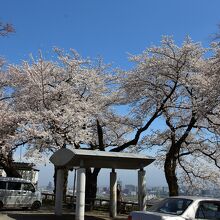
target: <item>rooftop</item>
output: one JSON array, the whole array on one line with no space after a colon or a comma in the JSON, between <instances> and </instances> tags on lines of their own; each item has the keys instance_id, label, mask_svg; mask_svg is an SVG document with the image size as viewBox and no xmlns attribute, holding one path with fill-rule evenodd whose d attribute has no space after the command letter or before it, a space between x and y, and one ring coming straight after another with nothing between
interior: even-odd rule
<instances>
[{"instance_id":1,"label":"rooftop","mask_svg":"<svg viewBox=\"0 0 220 220\"><path fill-rule=\"evenodd\" d=\"M61 149L57 151L50 157L50 161L57 167L62 166L60 167L64 166L68 168L79 167L88 168L86 167L103 168L126 169L139 169L149 165L150 164L155 160L154 158L144 155L131 153L113 152L109 152L94 150L82 150L76 149L72 150L68 149L64 148L66 149Z\"/></svg>"}]
</instances>

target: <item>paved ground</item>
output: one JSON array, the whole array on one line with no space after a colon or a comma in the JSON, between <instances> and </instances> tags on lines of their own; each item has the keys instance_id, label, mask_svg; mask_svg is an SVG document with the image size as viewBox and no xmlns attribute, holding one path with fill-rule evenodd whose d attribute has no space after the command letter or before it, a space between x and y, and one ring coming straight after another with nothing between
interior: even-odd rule
<instances>
[{"instance_id":1,"label":"paved ground","mask_svg":"<svg viewBox=\"0 0 220 220\"><path fill-rule=\"evenodd\" d=\"M16 210L3 210L1 211L0 212L0 220L71 220L75 219L74 213L70 211L69 210L67 214L66 210L62 216L55 216L51 210L28 211ZM108 213L99 211L94 211L96 212L86 212L85 219L86 220L109 220L112 218L110 218ZM119 215L118 217L113 220L126 220L128 216L124 215Z\"/></svg>"}]
</instances>

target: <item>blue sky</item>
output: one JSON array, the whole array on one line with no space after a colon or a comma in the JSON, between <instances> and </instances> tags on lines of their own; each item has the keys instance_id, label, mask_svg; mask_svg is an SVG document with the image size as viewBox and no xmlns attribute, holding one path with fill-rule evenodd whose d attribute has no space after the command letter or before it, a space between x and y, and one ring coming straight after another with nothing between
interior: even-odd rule
<instances>
[{"instance_id":1,"label":"blue sky","mask_svg":"<svg viewBox=\"0 0 220 220\"><path fill-rule=\"evenodd\" d=\"M24 59L27 59L30 53L36 54L39 49L43 51L46 57L50 57L51 49L55 46L66 49L73 48L85 57L94 57L99 55L103 56L106 62L113 62L115 65L125 68L130 65L127 60L128 53L136 54L142 51L150 45L159 43L162 35L172 35L177 43L181 43L185 36L190 35L194 41L200 41L207 46L210 41L210 35L217 31L217 25L220 21L219 11L220 5L220 0L117 0L39 0L35 1L27 0L1 0L1 7L0 20L7 21L13 24L16 29L16 33L6 38L0 40L0 54L6 57L9 62L19 62Z\"/></svg>"},{"instance_id":2,"label":"blue sky","mask_svg":"<svg viewBox=\"0 0 220 220\"><path fill-rule=\"evenodd\" d=\"M28 58L30 53L36 55L39 49L42 50L45 57L51 60L51 51L54 46L65 49L74 48L84 57L91 57L102 56L106 62L125 69L130 67L128 60L128 53L135 54L141 53L143 50L153 44L159 44L162 35L172 35L177 43L181 44L185 36L189 35L194 41L200 41L204 46L208 46L211 40L211 35L218 31L217 24L220 23L220 0L114 0L31 0L1 0L1 7L0 20L7 22L12 23L16 29L16 33L4 38L0 38L0 56L5 57L8 62L18 64L23 60ZM160 175L152 175L149 179L149 185L163 185L165 182L164 178L156 179ZM48 176L48 170L44 168L41 175L40 184L47 184L48 178L42 178ZM150 168L150 172L155 173L154 168ZM133 178L131 174L131 182Z\"/></svg>"}]
</instances>

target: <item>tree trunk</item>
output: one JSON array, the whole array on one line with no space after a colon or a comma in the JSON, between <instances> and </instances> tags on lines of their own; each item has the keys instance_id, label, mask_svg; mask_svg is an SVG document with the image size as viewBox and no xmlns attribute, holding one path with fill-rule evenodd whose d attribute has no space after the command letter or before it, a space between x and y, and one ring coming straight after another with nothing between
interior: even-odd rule
<instances>
[{"instance_id":1,"label":"tree trunk","mask_svg":"<svg viewBox=\"0 0 220 220\"><path fill-rule=\"evenodd\" d=\"M170 129L172 133L170 138L172 142L171 146L167 154L166 155L165 163L164 164L164 168L166 180L168 184L169 190L169 195L172 196L178 196L178 188L179 190L177 175L176 176L176 171L179 154L181 147L181 146L187 138L194 126L197 120L196 117L195 112L192 112L192 116L187 128L183 134L179 139L180 140L176 140L176 134L177 130L172 124L169 117L166 116L166 123Z\"/></svg>"},{"instance_id":2,"label":"tree trunk","mask_svg":"<svg viewBox=\"0 0 220 220\"><path fill-rule=\"evenodd\" d=\"M12 152L8 152L8 154L6 155L1 155L0 160L0 165L4 170L6 173L7 177L15 177L19 178L23 177L21 175L13 165L13 156Z\"/></svg>"},{"instance_id":3,"label":"tree trunk","mask_svg":"<svg viewBox=\"0 0 220 220\"><path fill-rule=\"evenodd\" d=\"M86 192L85 194L86 204L88 204L90 205L90 209L92 210L94 206L94 199L96 198L97 186L97 180L98 174L100 170L101 169L94 169L93 173L91 169L92 168L87 168L86 171ZM54 171L54 195L56 191L56 181L57 173L57 169L55 166ZM66 176L66 181L64 180L64 186L63 191L64 195L66 195L67 177L69 176ZM66 171L64 174L64 178L65 178L65 175ZM67 172L68 174L68 169ZM63 198L65 198L64 196Z\"/></svg>"},{"instance_id":4,"label":"tree trunk","mask_svg":"<svg viewBox=\"0 0 220 220\"><path fill-rule=\"evenodd\" d=\"M63 193L63 201L66 202L66 195L67 191L68 177L68 169L64 169L64 178Z\"/></svg>"},{"instance_id":5,"label":"tree trunk","mask_svg":"<svg viewBox=\"0 0 220 220\"><path fill-rule=\"evenodd\" d=\"M53 177L54 183L54 190L53 191L55 196L56 192L56 187L57 173L57 169L54 165L54 173Z\"/></svg>"},{"instance_id":6,"label":"tree trunk","mask_svg":"<svg viewBox=\"0 0 220 220\"><path fill-rule=\"evenodd\" d=\"M91 168L87 168L86 171L86 193L85 198L86 196L85 200L86 198L86 204L89 204L90 208L90 210L93 210L94 205L94 201L96 197L97 189L97 180L98 174L100 170L101 169L95 168L92 173L92 169Z\"/></svg>"},{"instance_id":7,"label":"tree trunk","mask_svg":"<svg viewBox=\"0 0 220 220\"><path fill-rule=\"evenodd\" d=\"M93 173L91 168L87 168L86 171L86 190L85 194L86 204L89 204L90 206L90 210L92 211L94 207L94 201L96 197L97 189L97 178L99 173L101 169L99 168L94 168ZM100 124L98 119L97 121L97 131L98 135L99 149L100 151L104 151L106 149L104 148L103 133L102 127Z\"/></svg>"},{"instance_id":8,"label":"tree trunk","mask_svg":"<svg viewBox=\"0 0 220 220\"><path fill-rule=\"evenodd\" d=\"M179 191L178 181L176 173L176 165L177 159L174 155L169 152L166 156L164 167L166 180L169 188L169 196L178 196L178 189Z\"/></svg>"},{"instance_id":9,"label":"tree trunk","mask_svg":"<svg viewBox=\"0 0 220 220\"><path fill-rule=\"evenodd\" d=\"M65 169L64 167L64 176L63 191L63 201L66 202L66 194L67 190L68 178L68 169ZM56 193L56 185L57 173L57 169L58 168L54 167L54 177L53 175L54 181L54 189L53 191L55 195Z\"/></svg>"}]
</instances>

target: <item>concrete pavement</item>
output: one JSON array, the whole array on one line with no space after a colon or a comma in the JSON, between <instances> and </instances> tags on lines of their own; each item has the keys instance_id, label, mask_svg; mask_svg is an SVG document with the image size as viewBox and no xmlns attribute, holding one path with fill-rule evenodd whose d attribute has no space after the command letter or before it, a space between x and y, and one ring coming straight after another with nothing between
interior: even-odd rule
<instances>
[{"instance_id":1,"label":"concrete pavement","mask_svg":"<svg viewBox=\"0 0 220 220\"><path fill-rule=\"evenodd\" d=\"M73 212L69 213L65 213L61 216L56 216L50 211L24 211L26 212L19 210L10 210L6 211L0 212L0 220L73 220L76 218L75 217ZM95 211L93 212L86 212L85 219L86 220L109 220L112 218L110 218L108 213L99 211ZM124 215L119 215L118 217L113 220L126 220L128 216Z\"/></svg>"}]
</instances>

